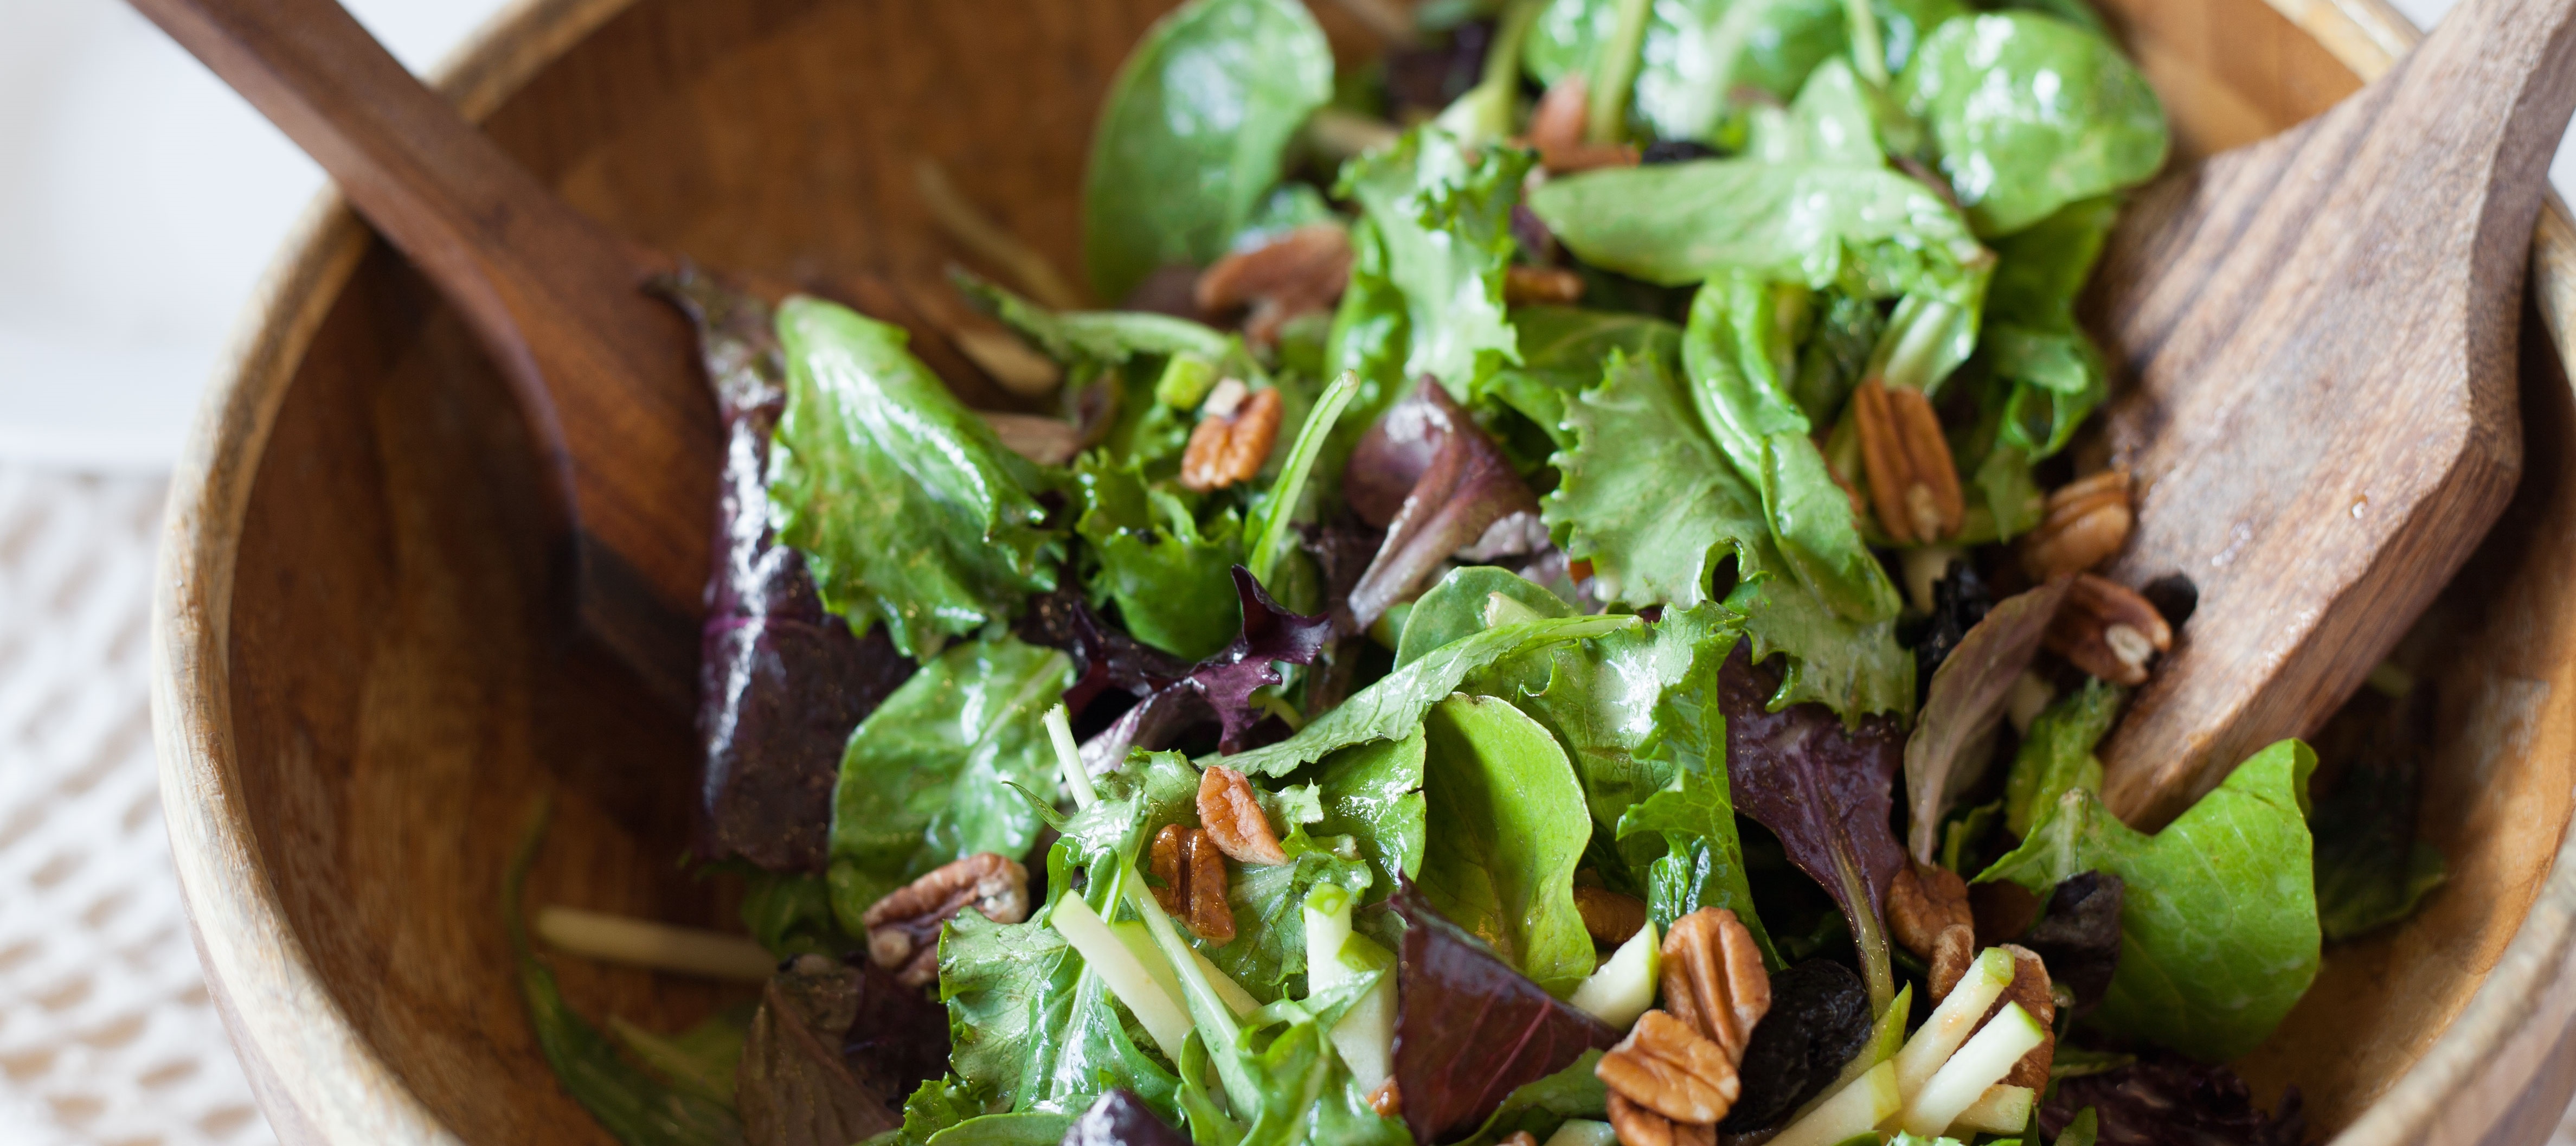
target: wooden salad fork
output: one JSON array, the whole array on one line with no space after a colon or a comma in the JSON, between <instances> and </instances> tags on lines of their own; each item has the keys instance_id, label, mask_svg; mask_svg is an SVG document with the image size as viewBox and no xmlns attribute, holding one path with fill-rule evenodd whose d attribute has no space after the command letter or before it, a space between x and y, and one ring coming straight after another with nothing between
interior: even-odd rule
<instances>
[{"instance_id":1,"label":"wooden salad fork","mask_svg":"<svg viewBox=\"0 0 2576 1146\"><path fill-rule=\"evenodd\" d=\"M2094 282L2090 311L2118 366L2105 429L2114 459L2142 485L2131 541L2108 575L2133 587L2180 572L2198 588L2197 609L2102 751L2107 806L2137 827L2161 826L2265 744L2314 731L2388 653L2498 518L2518 480L2522 449L2515 371L2524 279L2548 163L2576 100L2576 0L2464 0L2409 57L2321 117L2269 140L2221 154L2148 190L2122 220Z\"/></svg>"},{"instance_id":2,"label":"wooden salad fork","mask_svg":"<svg viewBox=\"0 0 2576 1146\"><path fill-rule=\"evenodd\" d=\"M519 397L551 481L562 561L581 629L630 667L657 698L684 708L693 703L701 593L706 582L721 438L692 333L678 311L644 292L646 280L675 266L674 260L615 234L563 203L390 55L335 0L133 0L135 6L230 84L325 168L355 209L423 272L465 319Z\"/></svg>"}]
</instances>

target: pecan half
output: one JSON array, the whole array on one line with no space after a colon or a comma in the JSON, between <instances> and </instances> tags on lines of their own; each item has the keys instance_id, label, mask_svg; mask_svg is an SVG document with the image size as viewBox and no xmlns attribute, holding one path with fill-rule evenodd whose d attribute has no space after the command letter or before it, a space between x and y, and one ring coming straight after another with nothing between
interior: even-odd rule
<instances>
[{"instance_id":1,"label":"pecan half","mask_svg":"<svg viewBox=\"0 0 2576 1146\"><path fill-rule=\"evenodd\" d=\"M1646 904L1636 898L1603 888L1577 885L1573 890L1574 901L1588 934L1598 945L1613 946L1626 942L1644 926L1648 914Z\"/></svg>"},{"instance_id":2,"label":"pecan half","mask_svg":"<svg viewBox=\"0 0 2576 1146\"><path fill-rule=\"evenodd\" d=\"M1021 863L987 851L951 862L882 897L862 915L871 962L894 971L899 982L910 987L925 986L937 978L937 941L944 923L969 904L996 923L1018 923L1028 916L1027 872Z\"/></svg>"},{"instance_id":3,"label":"pecan half","mask_svg":"<svg viewBox=\"0 0 2576 1146\"><path fill-rule=\"evenodd\" d=\"M1901 871L1891 885L1886 903L1890 935L1905 949L1929 963L1932 995L1936 1001L1945 997L1964 974L1975 955L1974 919L1965 883L1957 874L1939 866L1915 864Z\"/></svg>"},{"instance_id":4,"label":"pecan half","mask_svg":"<svg viewBox=\"0 0 2576 1146\"><path fill-rule=\"evenodd\" d=\"M2051 981L2041 957L2029 949L2006 943L2002 948L2013 957L2014 977L1978 1025L1992 1020L2007 1002L2018 1004L2041 1026L2044 1040L2020 1059L2002 1081L2004 1085L2022 1086L2044 1091L2048 1085L2050 1068L2053 1063L2055 1004Z\"/></svg>"},{"instance_id":5,"label":"pecan half","mask_svg":"<svg viewBox=\"0 0 2576 1146\"><path fill-rule=\"evenodd\" d=\"M2090 573L2079 573L2044 634L2043 644L2085 671L2116 684L2135 687L2147 680L2149 664L2156 656L2172 649L2172 630L2160 612L2142 596L2123 585Z\"/></svg>"},{"instance_id":6,"label":"pecan half","mask_svg":"<svg viewBox=\"0 0 2576 1146\"><path fill-rule=\"evenodd\" d=\"M1367 1101L1371 1109L1383 1118L1400 1118L1403 1113L1402 1094L1395 1079L1390 1077L1369 1093Z\"/></svg>"},{"instance_id":7,"label":"pecan half","mask_svg":"<svg viewBox=\"0 0 2576 1146\"><path fill-rule=\"evenodd\" d=\"M1267 866L1285 863L1288 859L1247 778L1240 772L1217 764L1205 770L1195 804L1206 834L1224 855L1242 863Z\"/></svg>"},{"instance_id":8,"label":"pecan half","mask_svg":"<svg viewBox=\"0 0 2576 1146\"><path fill-rule=\"evenodd\" d=\"M2020 541L2022 567L2036 580L2044 581L2062 574L2088 570L2117 552L2125 543L2134 522L2130 504L2131 483L2125 470L2108 469L2073 482L2049 494L2040 525Z\"/></svg>"},{"instance_id":9,"label":"pecan half","mask_svg":"<svg viewBox=\"0 0 2576 1146\"><path fill-rule=\"evenodd\" d=\"M1526 142L1540 153L1541 164L1550 174L1566 174L1603 167L1636 165L1639 161L1639 152L1624 144L1590 143L1585 141L1589 104L1587 79L1579 73L1568 73L1549 88L1533 111Z\"/></svg>"},{"instance_id":10,"label":"pecan half","mask_svg":"<svg viewBox=\"0 0 2576 1146\"><path fill-rule=\"evenodd\" d=\"M1613 1091L1608 1095L1607 1117L1621 1146L1714 1146L1716 1137L1714 1125L1680 1124Z\"/></svg>"},{"instance_id":11,"label":"pecan half","mask_svg":"<svg viewBox=\"0 0 2576 1146\"><path fill-rule=\"evenodd\" d=\"M1741 1093L1736 1056L1664 1010L1645 1011L1629 1034L1599 1059L1594 1072L1609 1090L1675 1123L1708 1126L1723 1118Z\"/></svg>"},{"instance_id":12,"label":"pecan half","mask_svg":"<svg viewBox=\"0 0 2576 1146\"><path fill-rule=\"evenodd\" d=\"M1767 1011L1771 1001L1769 977L1751 933L1729 909L1704 908L1675 921L1661 944L1662 967L1659 980L1665 1008L1691 1029L1723 1049L1731 1062L1740 1059L1753 1028Z\"/></svg>"},{"instance_id":13,"label":"pecan half","mask_svg":"<svg viewBox=\"0 0 2576 1146\"><path fill-rule=\"evenodd\" d=\"M1149 848L1149 867L1158 885L1151 888L1157 901L1167 913L1180 919L1199 935L1220 944L1233 941L1237 932L1227 896L1228 880L1223 855L1205 830L1173 824L1162 827Z\"/></svg>"},{"instance_id":14,"label":"pecan half","mask_svg":"<svg viewBox=\"0 0 2576 1146\"><path fill-rule=\"evenodd\" d=\"M1505 302L1515 305L1542 303L1570 305L1580 301L1584 292L1584 280L1575 272L1560 268L1541 267L1515 264L1507 269L1504 290Z\"/></svg>"},{"instance_id":15,"label":"pecan half","mask_svg":"<svg viewBox=\"0 0 2576 1146\"><path fill-rule=\"evenodd\" d=\"M1525 1130L1515 1132L1499 1141L1495 1146L1539 1146L1538 1140L1529 1132Z\"/></svg>"},{"instance_id":16,"label":"pecan half","mask_svg":"<svg viewBox=\"0 0 2576 1146\"><path fill-rule=\"evenodd\" d=\"M1241 384L1229 378L1212 393L1187 443L1181 465L1180 480L1184 487L1198 493L1223 488L1253 477L1259 472L1274 444L1282 417L1282 403L1276 388L1245 393ZM1233 394L1242 396L1236 401L1220 404L1219 399L1227 395L1229 382L1233 383Z\"/></svg>"},{"instance_id":17,"label":"pecan half","mask_svg":"<svg viewBox=\"0 0 2576 1146\"><path fill-rule=\"evenodd\" d=\"M1257 345L1274 345L1281 329L1296 317L1329 310L1346 286L1354 256L1345 228L1324 222L1295 228L1254 247L1228 254L1202 272L1194 283L1193 298L1200 310L1214 315L1249 307L1242 326L1247 339Z\"/></svg>"},{"instance_id":18,"label":"pecan half","mask_svg":"<svg viewBox=\"0 0 2576 1146\"><path fill-rule=\"evenodd\" d=\"M1931 544L1955 533L1964 521L1965 504L1954 461L1935 412L1923 392L1907 386L1888 387L1874 378L1866 380L1853 392L1853 407L1872 507L1882 529L1900 543Z\"/></svg>"}]
</instances>

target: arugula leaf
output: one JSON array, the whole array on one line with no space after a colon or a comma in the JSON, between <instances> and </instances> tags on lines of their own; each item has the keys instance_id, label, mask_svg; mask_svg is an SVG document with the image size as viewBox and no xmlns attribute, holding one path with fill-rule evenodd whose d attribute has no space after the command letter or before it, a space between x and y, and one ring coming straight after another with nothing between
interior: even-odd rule
<instances>
[{"instance_id":1,"label":"arugula leaf","mask_svg":"<svg viewBox=\"0 0 2576 1146\"><path fill-rule=\"evenodd\" d=\"M2021 743L2007 777L2005 802L2006 826L2015 836L2028 837L2039 819L2053 812L2065 792L2078 787L2098 793L2102 782L2102 766L2092 751L2115 721L2126 691L2090 676L2082 688L2054 701L2034 718Z\"/></svg>"},{"instance_id":2,"label":"arugula leaf","mask_svg":"<svg viewBox=\"0 0 2576 1146\"><path fill-rule=\"evenodd\" d=\"M863 936L862 914L882 895L943 864L982 851L1016 858L1027 853L1042 825L1039 814L1010 785L1052 793L1057 771L1041 719L1072 681L1067 658L1056 650L1034 647L1008 635L958 644L914 676L852 734L834 794L830 872L834 909L846 933Z\"/></svg>"},{"instance_id":3,"label":"arugula leaf","mask_svg":"<svg viewBox=\"0 0 2576 1146\"><path fill-rule=\"evenodd\" d=\"M2017 849L1976 878L1976 882L2011 881L2038 895L2085 871L2105 871L2123 881L2123 952L2103 1005L2092 1019L2103 1027L2211 1062L2233 1060L2263 1041L2307 989L2318 969L2320 942L2305 789L2316 758L2303 743L2285 739L2240 764L2223 784L2154 836L2134 832L2109 814L2091 790L2072 788Z\"/></svg>"},{"instance_id":4,"label":"arugula leaf","mask_svg":"<svg viewBox=\"0 0 2576 1146\"><path fill-rule=\"evenodd\" d=\"M2140 184L2163 165L2170 137L2162 107L2141 74L2108 39L2049 16L2008 11L1949 22L1929 36L1893 90L1937 141L1940 167L1979 234L2006 235L2047 217L2064 205Z\"/></svg>"},{"instance_id":5,"label":"arugula leaf","mask_svg":"<svg viewBox=\"0 0 2576 1146\"><path fill-rule=\"evenodd\" d=\"M1677 359L1682 331L1671 323L1648 315L1535 304L1513 308L1510 317L1518 333L1521 363L1503 367L1481 381L1470 400L1480 404L1491 398L1516 411L1546 432L1559 450L1573 447L1575 437L1562 425L1566 406L1576 395L1600 382L1602 363L1614 349L1633 355Z\"/></svg>"},{"instance_id":6,"label":"arugula leaf","mask_svg":"<svg viewBox=\"0 0 2576 1146\"><path fill-rule=\"evenodd\" d=\"M882 620L897 650L927 662L946 640L1005 618L1027 593L1053 590L1062 548L1029 490L1042 480L1035 467L1003 447L982 420L959 404L934 374L905 350L906 331L827 302L799 296L780 304L776 324L787 362L787 403L773 440L769 491L773 521L782 541L803 551L824 603L860 633Z\"/></svg>"},{"instance_id":7,"label":"arugula leaf","mask_svg":"<svg viewBox=\"0 0 2576 1146\"><path fill-rule=\"evenodd\" d=\"M1848 727L1823 705L1802 704L1771 710L1765 700L1776 692L1769 668L1752 659L1759 653L1740 642L1721 670L1719 701L1724 715L1730 785L1735 807L1775 833L1789 859L1834 897L1858 946L1875 1010L1895 996L1882 921L1887 890L1907 859L1891 828L1893 779L1901 761L1897 721L1883 716L1866 717Z\"/></svg>"},{"instance_id":8,"label":"arugula leaf","mask_svg":"<svg viewBox=\"0 0 2576 1146\"><path fill-rule=\"evenodd\" d=\"M1535 156L1519 149L1493 145L1470 160L1454 137L1434 125L1421 125L1405 133L1394 146L1353 159L1343 170L1336 193L1356 199L1366 212L1382 254L1384 279L1404 298L1406 347L1401 378L1433 375L1457 398L1470 394L1477 379L1506 361L1519 362L1514 331L1505 313L1503 283L1515 246L1509 218Z\"/></svg>"},{"instance_id":9,"label":"arugula leaf","mask_svg":"<svg viewBox=\"0 0 2576 1146\"><path fill-rule=\"evenodd\" d=\"M1340 705L1315 718L1287 740L1227 757L1221 762L1249 775L1280 776L1351 746L1405 737L1422 725L1426 711L1453 692L1471 673L1502 660L1563 642L1598 636L1638 623L1632 616L1588 616L1518 622L1490 629L1452 643L1388 674Z\"/></svg>"},{"instance_id":10,"label":"arugula leaf","mask_svg":"<svg viewBox=\"0 0 2576 1146\"><path fill-rule=\"evenodd\" d=\"M1502 1110L1507 1098L1545 1079L1554 1084L1521 1096L1528 1107L1579 1107L1593 1093L1566 1071L1591 1053L1606 1050L1618 1042L1621 1032L1564 1003L1509 966L1471 934L1445 918L1409 883L1390 901L1406 923L1401 945L1399 1012L1393 1046L1394 1078L1404 1101L1403 1117L1417 1143L1438 1143Z\"/></svg>"},{"instance_id":11,"label":"arugula leaf","mask_svg":"<svg viewBox=\"0 0 2576 1146\"><path fill-rule=\"evenodd\" d=\"M1333 56L1319 26L1298 0L1195 0L1160 19L1123 63L1111 86L1095 128L1084 190L1084 254L1093 289L1103 298L1123 298L1154 269L1173 264L1203 265L1222 255L1277 183L1284 147L1312 111L1331 100Z\"/></svg>"},{"instance_id":12,"label":"arugula leaf","mask_svg":"<svg viewBox=\"0 0 2576 1146\"><path fill-rule=\"evenodd\" d=\"M1425 717L1427 838L1419 885L1426 901L1554 995L1570 994L1595 968L1594 948L1573 898L1573 878L1591 831L1581 788L1553 735L1506 700L1458 694L1434 705Z\"/></svg>"},{"instance_id":13,"label":"arugula leaf","mask_svg":"<svg viewBox=\"0 0 2576 1146\"><path fill-rule=\"evenodd\" d=\"M1904 749L1904 772L1909 802L1910 847L1918 864L1934 864L1942 821L1956 795L1973 787L1984 774L1992 750L1991 737L2003 718L2005 702L2013 685L2039 651L2042 635L2055 615L2073 580L2061 577L1995 604L1964 636L1934 672L1923 709Z\"/></svg>"},{"instance_id":14,"label":"arugula leaf","mask_svg":"<svg viewBox=\"0 0 2576 1146\"><path fill-rule=\"evenodd\" d=\"M1775 703L1821 700L1849 716L1910 708L1914 694L1912 660L1894 640L1895 617L1862 623L1846 619L1799 583L1775 544L1758 493L1739 478L1724 453L1698 425L1698 416L1668 367L1657 359L1613 352L1603 382L1568 404L1566 418L1578 444L1558 457L1562 483L1542 501L1542 515L1569 556L1593 562L1592 592L1602 600L1638 607L1655 604L1687 609L1711 598L1716 573L1727 556L1735 560L1736 584L1727 604L1746 619L1758 657L1784 651L1792 660Z\"/></svg>"},{"instance_id":15,"label":"arugula leaf","mask_svg":"<svg viewBox=\"0 0 2576 1146\"><path fill-rule=\"evenodd\" d=\"M1372 877L1362 900L1371 902L1392 893L1400 880L1418 876L1426 845L1426 801L1422 792L1427 743L1419 728L1405 738L1373 741L1338 750L1324 759L1317 784L1325 816L1314 825L1318 834L1351 836L1371 866Z\"/></svg>"},{"instance_id":16,"label":"arugula leaf","mask_svg":"<svg viewBox=\"0 0 2576 1146\"><path fill-rule=\"evenodd\" d=\"M1094 454L1080 459L1074 473L1084 508L1075 528L1097 556L1099 567L1088 583L1095 600L1114 600L1127 630L1143 642L1195 661L1224 647L1240 623L1230 568L1242 559L1243 537L1240 515L1228 508L1203 531L1191 506L1166 489L1148 486L1140 471Z\"/></svg>"},{"instance_id":17,"label":"arugula leaf","mask_svg":"<svg viewBox=\"0 0 2576 1146\"><path fill-rule=\"evenodd\" d=\"M1170 1109L1180 1081L1154 1055L1099 976L1087 973L1082 958L1039 917L1020 924L996 924L969 910L951 920L940 947L941 995L950 1009L954 1069L964 1082L994 1096L1006 1111L1068 1114L1082 1110L1108 1089L1125 1087L1162 1109Z\"/></svg>"},{"instance_id":18,"label":"arugula leaf","mask_svg":"<svg viewBox=\"0 0 2576 1146\"><path fill-rule=\"evenodd\" d=\"M1715 606L1669 612L1656 626L1685 636L1686 665L1656 692L1650 733L1634 754L1640 773L1662 772L1670 779L1619 813L1611 829L1618 840L1657 833L1665 846L1664 854L1653 859L1646 880L1649 915L1660 928L1705 906L1732 910L1746 927L1774 969L1783 965L1755 908L1736 823L1734 801L1728 776L1726 719L1721 704L1721 671L1738 640L1732 626L1716 624ZM1603 811L1596 787L1595 817Z\"/></svg>"}]
</instances>

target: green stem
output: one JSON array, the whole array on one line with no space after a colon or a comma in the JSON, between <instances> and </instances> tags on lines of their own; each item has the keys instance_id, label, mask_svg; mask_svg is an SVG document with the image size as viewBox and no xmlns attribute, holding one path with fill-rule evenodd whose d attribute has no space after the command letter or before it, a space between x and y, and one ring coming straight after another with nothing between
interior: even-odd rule
<instances>
[{"instance_id":1,"label":"green stem","mask_svg":"<svg viewBox=\"0 0 2576 1146\"><path fill-rule=\"evenodd\" d=\"M1651 0L1618 0L1617 21L1613 35L1603 44L1590 81L1586 131L1587 141L1595 143L1617 143L1623 138L1628 96L1637 76Z\"/></svg>"},{"instance_id":2,"label":"green stem","mask_svg":"<svg viewBox=\"0 0 2576 1146\"><path fill-rule=\"evenodd\" d=\"M1861 76L1874 86L1883 89L1891 82L1886 66L1886 57L1876 18L1868 0L1844 0L1854 61Z\"/></svg>"},{"instance_id":3,"label":"green stem","mask_svg":"<svg viewBox=\"0 0 2576 1146\"><path fill-rule=\"evenodd\" d=\"M1896 995L1888 939L1866 884L1861 877L1857 861L1844 846L1835 848L1835 859L1844 893L1843 898L1875 1014L1884 1012Z\"/></svg>"},{"instance_id":4,"label":"green stem","mask_svg":"<svg viewBox=\"0 0 2576 1146\"><path fill-rule=\"evenodd\" d=\"M1219 1075L1228 1098L1238 1115L1261 1109L1262 1090L1245 1066L1240 1045L1241 1031L1232 1012L1200 970L1189 946L1152 896L1140 893L1141 880L1124 873L1133 863L1122 856L1121 895L1141 917L1182 985L1185 1005Z\"/></svg>"},{"instance_id":5,"label":"green stem","mask_svg":"<svg viewBox=\"0 0 2576 1146\"><path fill-rule=\"evenodd\" d=\"M1903 297L1874 350L1868 374L1888 386L1908 386L1931 395L1955 365L1948 347L1961 311L1955 304L1918 295Z\"/></svg>"},{"instance_id":6,"label":"green stem","mask_svg":"<svg viewBox=\"0 0 2576 1146\"><path fill-rule=\"evenodd\" d=\"M1061 769L1064 785L1073 797L1077 808L1087 808L1097 800L1097 794L1079 754L1079 748L1072 734L1066 707L1060 702L1043 717L1043 723L1049 735Z\"/></svg>"},{"instance_id":7,"label":"green stem","mask_svg":"<svg viewBox=\"0 0 2576 1146\"><path fill-rule=\"evenodd\" d=\"M1284 552L1307 478L1333 427L1360 385L1356 371L1345 371L1320 397L1299 432L1271 490L1269 499L1257 512L1246 564L1255 579L1267 587Z\"/></svg>"}]
</instances>

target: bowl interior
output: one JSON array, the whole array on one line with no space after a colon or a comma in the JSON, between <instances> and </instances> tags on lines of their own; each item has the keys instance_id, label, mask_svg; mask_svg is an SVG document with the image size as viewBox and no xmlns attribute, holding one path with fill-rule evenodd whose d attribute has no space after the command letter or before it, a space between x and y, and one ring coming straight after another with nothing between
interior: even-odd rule
<instances>
[{"instance_id":1,"label":"bowl interior","mask_svg":"<svg viewBox=\"0 0 2576 1146\"><path fill-rule=\"evenodd\" d=\"M426 1111L466 1143L601 1143L609 1140L554 1083L524 1021L498 911L502 870L534 799L552 792L556 813L527 895L531 904L559 903L683 922L726 923L729 890L679 871L693 753L685 718L636 702L620 676L559 630L530 444L507 393L456 320L399 258L372 241L339 281L291 372L261 384L283 387L270 433L254 454L220 655L229 672L227 780L283 919L340 1015ZM1158 0L638 0L558 3L527 27L584 27L613 11L499 105L489 132L584 211L660 247L835 296L914 329L916 349L975 402L998 394L939 334L964 312L941 275L961 254L939 239L913 189L916 159L935 158L969 197L1063 268L1077 268L1078 194L1091 117L1117 63L1164 4ZM2406 926L2328 954L2326 974L2278 1037L2243 1064L2267 1099L2295 1080L2319 1127L2340 1128L2389 1087L2467 1003L2537 896L2570 813L2568 644L2576 600L2549 572L2576 564L2576 493L2556 460L2572 423L2566 384L2540 338L2524 354L2528 470L2513 510L2442 604L2442 751L2427 784L2422 830L2451 858L2452 882ZM2186 158L2262 137L2316 113L2360 84L2353 72L2260 0L2114 0L2106 5L2170 107ZM743 992L563 959L555 968L576 1009L672 1031ZM1359 36L1320 3L1339 40ZM269 1082L272 1105L300 1083Z\"/></svg>"}]
</instances>

